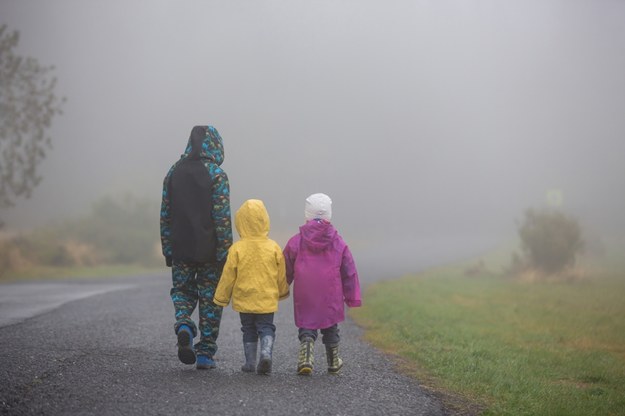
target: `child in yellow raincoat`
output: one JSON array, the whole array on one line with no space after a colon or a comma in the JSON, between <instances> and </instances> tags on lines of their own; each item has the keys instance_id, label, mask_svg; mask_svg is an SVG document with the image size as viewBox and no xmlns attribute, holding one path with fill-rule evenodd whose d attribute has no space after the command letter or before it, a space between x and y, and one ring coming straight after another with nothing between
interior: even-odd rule
<instances>
[{"instance_id":1,"label":"child in yellow raincoat","mask_svg":"<svg viewBox=\"0 0 625 416\"><path fill-rule=\"evenodd\" d=\"M232 301L232 308L239 313L242 326L245 362L241 369L245 372L252 372L256 369L258 374L267 374L271 373L273 343L275 338L274 312L278 311L278 301L289 297L289 287L286 281L285 264L281 247L268 237L270 226L269 216L263 202L256 199L251 199L244 202L235 215L235 227L241 239L230 247L224 268L214 296L214 303L224 307ZM260 359L256 368L258 343L260 338Z\"/></svg>"}]
</instances>

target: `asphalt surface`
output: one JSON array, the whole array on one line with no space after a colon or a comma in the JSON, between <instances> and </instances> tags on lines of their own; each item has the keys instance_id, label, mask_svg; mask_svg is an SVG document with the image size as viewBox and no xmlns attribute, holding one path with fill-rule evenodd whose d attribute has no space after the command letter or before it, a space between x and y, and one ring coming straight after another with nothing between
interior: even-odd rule
<instances>
[{"instance_id":1,"label":"asphalt surface","mask_svg":"<svg viewBox=\"0 0 625 416\"><path fill-rule=\"evenodd\" d=\"M174 313L169 296L170 276L165 272L161 275L82 282L58 282L0 285L0 387L0 414L19 415L295 415L450 415L436 398L420 387L417 381L396 372L392 361L361 340L362 330L349 320L340 325L341 351L345 364L340 376L327 374L325 370L325 352L320 340L316 344L315 371L311 377L298 376L295 371L298 349L297 330L293 324L291 298L280 303L280 310L276 315L277 336L273 356L273 373L268 377L239 371L244 358L238 314L229 307L225 308L218 341L217 368L212 370L197 370L178 361L175 336L173 331ZM20 309L20 305L30 311L10 314L6 310Z\"/></svg>"}]
</instances>

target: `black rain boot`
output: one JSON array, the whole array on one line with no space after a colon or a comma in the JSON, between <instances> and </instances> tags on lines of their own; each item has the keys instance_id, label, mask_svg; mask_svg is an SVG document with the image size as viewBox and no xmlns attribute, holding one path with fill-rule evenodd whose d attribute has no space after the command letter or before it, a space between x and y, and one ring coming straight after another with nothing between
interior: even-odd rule
<instances>
[{"instance_id":1,"label":"black rain boot","mask_svg":"<svg viewBox=\"0 0 625 416\"><path fill-rule=\"evenodd\" d=\"M257 368L257 373L266 375L271 373L272 361L272 352L274 340L274 336L266 335L261 338L260 343L260 359Z\"/></svg>"},{"instance_id":2,"label":"black rain boot","mask_svg":"<svg viewBox=\"0 0 625 416\"><path fill-rule=\"evenodd\" d=\"M246 362L241 368L242 372L254 372L256 367L258 343L256 342L244 342L244 350Z\"/></svg>"},{"instance_id":3,"label":"black rain boot","mask_svg":"<svg viewBox=\"0 0 625 416\"><path fill-rule=\"evenodd\" d=\"M334 345L326 345L326 353L328 368L328 372L332 374L337 374L343 366L343 362L339 355L339 348L338 344Z\"/></svg>"},{"instance_id":4,"label":"black rain boot","mask_svg":"<svg viewBox=\"0 0 625 416\"><path fill-rule=\"evenodd\" d=\"M299 350L297 372L301 375L309 375L313 372L314 360L314 340L311 338L305 338L301 341Z\"/></svg>"}]
</instances>

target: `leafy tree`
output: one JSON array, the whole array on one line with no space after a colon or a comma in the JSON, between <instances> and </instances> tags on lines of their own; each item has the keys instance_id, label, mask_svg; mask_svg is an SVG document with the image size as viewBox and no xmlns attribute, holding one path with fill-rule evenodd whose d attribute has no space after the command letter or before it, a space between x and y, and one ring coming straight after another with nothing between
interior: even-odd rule
<instances>
[{"instance_id":1,"label":"leafy tree","mask_svg":"<svg viewBox=\"0 0 625 416\"><path fill-rule=\"evenodd\" d=\"M61 114L61 107L65 99L60 99L55 95L56 79L52 74L53 66L42 66L35 58L19 56L15 50L19 40L19 31L8 32L7 25L0 25L0 209L13 206L17 197L29 197L41 179L37 169L41 161L45 158L47 149L51 149L51 138L45 135L55 115Z\"/></svg>"},{"instance_id":2,"label":"leafy tree","mask_svg":"<svg viewBox=\"0 0 625 416\"><path fill-rule=\"evenodd\" d=\"M577 221L556 210L544 210L538 211L530 208L525 214L524 222L519 226L519 234L521 241L521 247L525 257L525 261L529 266L546 273L556 273L575 264L577 254L582 251L584 246L580 227Z\"/></svg>"}]
</instances>

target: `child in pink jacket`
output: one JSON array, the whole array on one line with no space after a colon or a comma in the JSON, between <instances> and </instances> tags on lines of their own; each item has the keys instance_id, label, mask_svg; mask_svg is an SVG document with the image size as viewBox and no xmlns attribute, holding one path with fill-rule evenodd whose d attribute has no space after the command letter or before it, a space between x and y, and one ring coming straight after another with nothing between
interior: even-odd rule
<instances>
[{"instance_id":1,"label":"child in pink jacket","mask_svg":"<svg viewBox=\"0 0 625 416\"><path fill-rule=\"evenodd\" d=\"M318 193L309 196L306 200L305 207L306 223L299 228L299 232L289 240L283 252L285 257L287 282L293 285L294 316L296 325L299 329L300 346L297 370L298 374L307 375L312 374L314 363L314 343L320 330L323 337L322 341L326 348L326 354L329 373L335 374L339 372L343 364L338 349L340 339L339 334L338 323L345 320L344 303L349 307L361 307L361 297L358 273L351 253L347 245L331 223L331 200L326 194Z\"/></svg>"}]
</instances>

